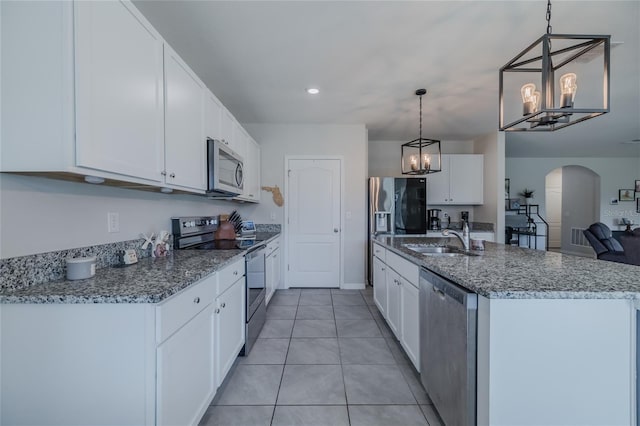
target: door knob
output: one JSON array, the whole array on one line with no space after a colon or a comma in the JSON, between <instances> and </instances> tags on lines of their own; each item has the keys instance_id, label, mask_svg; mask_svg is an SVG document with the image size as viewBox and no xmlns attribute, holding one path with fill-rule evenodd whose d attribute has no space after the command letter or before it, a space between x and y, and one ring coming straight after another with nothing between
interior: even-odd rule
<instances>
[{"instance_id":1,"label":"door knob","mask_svg":"<svg viewBox=\"0 0 640 426\"><path fill-rule=\"evenodd\" d=\"M339 229L338 228L334 228L334 233L338 233Z\"/></svg>"}]
</instances>

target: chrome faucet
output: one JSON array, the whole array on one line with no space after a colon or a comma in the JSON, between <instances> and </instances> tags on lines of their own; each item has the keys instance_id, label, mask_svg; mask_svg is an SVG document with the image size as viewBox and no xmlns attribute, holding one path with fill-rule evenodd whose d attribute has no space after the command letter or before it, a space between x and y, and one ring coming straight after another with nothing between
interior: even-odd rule
<instances>
[{"instance_id":1,"label":"chrome faucet","mask_svg":"<svg viewBox=\"0 0 640 426\"><path fill-rule=\"evenodd\" d=\"M465 251L469 251L469 229L468 225L466 221L462 221L462 233L447 229L443 230L442 233L443 236L449 236L449 234L455 235L462 243Z\"/></svg>"}]
</instances>

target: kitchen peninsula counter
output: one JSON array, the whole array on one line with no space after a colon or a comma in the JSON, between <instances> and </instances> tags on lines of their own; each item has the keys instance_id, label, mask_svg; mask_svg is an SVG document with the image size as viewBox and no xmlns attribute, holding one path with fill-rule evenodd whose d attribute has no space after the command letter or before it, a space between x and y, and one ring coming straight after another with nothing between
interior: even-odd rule
<instances>
[{"instance_id":1,"label":"kitchen peninsula counter","mask_svg":"<svg viewBox=\"0 0 640 426\"><path fill-rule=\"evenodd\" d=\"M62 303L158 303L239 259L246 253L248 249L231 249L229 250L178 250L170 251L168 256L160 258L143 258L136 264L120 267L106 267L97 270L94 277L76 281L62 280L28 286L14 290L6 289L0 290L0 303L26 303L39 304ZM278 236L279 232L259 233L265 244Z\"/></svg>"},{"instance_id":2,"label":"kitchen peninsula counter","mask_svg":"<svg viewBox=\"0 0 640 426\"><path fill-rule=\"evenodd\" d=\"M640 266L609 262L588 258L516 247L500 244L486 242L484 251L473 252L477 256L464 256L448 257L426 256L404 247L405 244L437 243L461 247L460 241L456 238L397 237L379 236L374 240L395 253L420 266L428 269L480 295L493 299L617 299L621 298L632 299L640 298Z\"/></svg>"}]
</instances>

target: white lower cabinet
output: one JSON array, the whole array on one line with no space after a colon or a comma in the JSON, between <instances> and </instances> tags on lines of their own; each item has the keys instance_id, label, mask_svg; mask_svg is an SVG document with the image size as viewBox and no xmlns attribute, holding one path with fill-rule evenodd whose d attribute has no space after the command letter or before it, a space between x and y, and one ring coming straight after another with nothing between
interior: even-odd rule
<instances>
[{"instance_id":1,"label":"white lower cabinet","mask_svg":"<svg viewBox=\"0 0 640 426\"><path fill-rule=\"evenodd\" d=\"M401 318L400 289L401 283L399 274L391 269L387 268L386 280L387 282L387 314L386 319L389 326L398 339L400 339L401 333L400 322Z\"/></svg>"},{"instance_id":2,"label":"white lower cabinet","mask_svg":"<svg viewBox=\"0 0 640 426\"><path fill-rule=\"evenodd\" d=\"M401 278L401 283L400 290L401 294L400 298L401 326L401 336L400 341L406 353L414 365L419 371L419 350L420 346L419 333L419 292L418 288L408 281Z\"/></svg>"},{"instance_id":3,"label":"white lower cabinet","mask_svg":"<svg viewBox=\"0 0 640 426\"><path fill-rule=\"evenodd\" d=\"M0 425L130 424L141 425L197 425L236 358L245 340L245 285L244 259L242 258L159 303L0 304L0 344L2 348L0 384Z\"/></svg>"},{"instance_id":4,"label":"white lower cabinet","mask_svg":"<svg viewBox=\"0 0 640 426\"><path fill-rule=\"evenodd\" d=\"M157 425L190 425L197 424L216 392L217 384L214 366L214 325L213 306L211 302L207 307L181 329L157 348Z\"/></svg>"},{"instance_id":5,"label":"white lower cabinet","mask_svg":"<svg viewBox=\"0 0 640 426\"><path fill-rule=\"evenodd\" d=\"M216 367L217 387L221 384L236 358L245 341L245 284L244 275L223 293L216 298L215 305L215 311L216 317L215 321Z\"/></svg>"},{"instance_id":6,"label":"white lower cabinet","mask_svg":"<svg viewBox=\"0 0 640 426\"><path fill-rule=\"evenodd\" d=\"M373 282L374 302L385 319L387 315L387 289L386 266L381 260L376 257L373 257Z\"/></svg>"},{"instance_id":7,"label":"white lower cabinet","mask_svg":"<svg viewBox=\"0 0 640 426\"><path fill-rule=\"evenodd\" d=\"M415 368L419 371L419 294L418 287L419 267L386 249L385 255L386 263L374 255L372 259L373 264L374 300L390 328L401 344Z\"/></svg>"}]
</instances>

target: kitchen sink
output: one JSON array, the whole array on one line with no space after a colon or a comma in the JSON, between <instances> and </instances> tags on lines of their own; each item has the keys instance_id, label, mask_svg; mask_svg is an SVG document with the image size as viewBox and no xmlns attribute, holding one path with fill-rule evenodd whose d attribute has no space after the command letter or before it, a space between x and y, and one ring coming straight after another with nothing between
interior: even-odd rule
<instances>
[{"instance_id":1,"label":"kitchen sink","mask_svg":"<svg viewBox=\"0 0 640 426\"><path fill-rule=\"evenodd\" d=\"M455 247L445 246L426 245L418 244L403 244L404 247L408 249L421 254L425 256L440 257L474 256L477 254L464 251Z\"/></svg>"}]
</instances>

